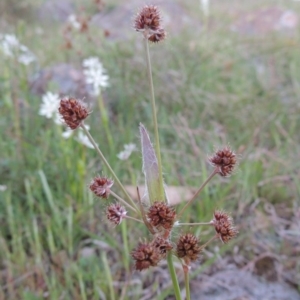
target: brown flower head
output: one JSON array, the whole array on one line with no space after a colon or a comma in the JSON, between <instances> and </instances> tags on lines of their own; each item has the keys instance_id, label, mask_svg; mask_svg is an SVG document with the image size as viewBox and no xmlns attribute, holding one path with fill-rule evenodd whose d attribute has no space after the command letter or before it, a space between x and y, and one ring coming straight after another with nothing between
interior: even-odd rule
<instances>
[{"instance_id":1,"label":"brown flower head","mask_svg":"<svg viewBox=\"0 0 300 300\"><path fill-rule=\"evenodd\" d=\"M80 101L74 98L65 98L60 101L60 103L59 112L67 126L74 130L75 129L79 126L81 125L82 121L88 117L89 113L85 105Z\"/></svg>"},{"instance_id":2,"label":"brown flower head","mask_svg":"<svg viewBox=\"0 0 300 300\"><path fill-rule=\"evenodd\" d=\"M231 148L227 146L222 149L216 151L214 155L213 155L208 159L211 164L216 168L217 168L217 171L220 175L225 177L231 175L237 163L237 159L236 154L230 149Z\"/></svg>"},{"instance_id":3,"label":"brown flower head","mask_svg":"<svg viewBox=\"0 0 300 300\"><path fill-rule=\"evenodd\" d=\"M140 11L137 15L134 21L134 27L136 31L140 31L143 32L146 30L154 31L154 32L158 30L160 27L161 18L160 13L157 7L153 5L145 5Z\"/></svg>"},{"instance_id":4,"label":"brown flower head","mask_svg":"<svg viewBox=\"0 0 300 300\"><path fill-rule=\"evenodd\" d=\"M197 237L190 233L188 233L180 236L178 243L177 241L177 245L176 252L178 257L184 259L188 265L190 261L194 261L197 260L201 251L201 247L199 246L199 242L197 238Z\"/></svg>"},{"instance_id":5,"label":"brown flower head","mask_svg":"<svg viewBox=\"0 0 300 300\"><path fill-rule=\"evenodd\" d=\"M112 204L107 207L106 214L108 220L117 225L119 225L126 216L127 212L124 207L117 203L116 204Z\"/></svg>"},{"instance_id":6,"label":"brown flower head","mask_svg":"<svg viewBox=\"0 0 300 300\"><path fill-rule=\"evenodd\" d=\"M150 42L157 43L164 40L166 37L166 33L164 29L161 28L159 29L154 33L149 36L148 39Z\"/></svg>"},{"instance_id":7,"label":"brown flower head","mask_svg":"<svg viewBox=\"0 0 300 300\"><path fill-rule=\"evenodd\" d=\"M149 223L154 227L158 228L158 229L162 227L163 228L167 230L171 229L173 226L176 217L176 213L175 210L163 202L159 202L157 201L150 207L147 213L147 217L149 218Z\"/></svg>"},{"instance_id":8,"label":"brown flower head","mask_svg":"<svg viewBox=\"0 0 300 300\"><path fill-rule=\"evenodd\" d=\"M113 185L114 181L106 178L104 177L95 177L92 181L89 187L92 192L97 196L103 198L108 198L108 197L110 193L110 189Z\"/></svg>"},{"instance_id":9,"label":"brown flower head","mask_svg":"<svg viewBox=\"0 0 300 300\"><path fill-rule=\"evenodd\" d=\"M217 234L218 235L222 242L226 243L228 242L238 234L238 231L234 226L232 218L226 213L222 211L215 211L214 214L214 218L211 222L214 227Z\"/></svg>"},{"instance_id":10,"label":"brown flower head","mask_svg":"<svg viewBox=\"0 0 300 300\"><path fill-rule=\"evenodd\" d=\"M161 254L162 258L166 258L165 257L167 253L167 252L173 249L173 247L169 240L167 239L162 238L164 237L157 236L151 243L159 252Z\"/></svg>"},{"instance_id":11,"label":"brown flower head","mask_svg":"<svg viewBox=\"0 0 300 300\"><path fill-rule=\"evenodd\" d=\"M137 248L132 251L131 255L135 261L135 268L140 271L148 268L151 266L156 266L162 258L162 256L159 248L154 245L151 244L153 243L140 243Z\"/></svg>"}]
</instances>

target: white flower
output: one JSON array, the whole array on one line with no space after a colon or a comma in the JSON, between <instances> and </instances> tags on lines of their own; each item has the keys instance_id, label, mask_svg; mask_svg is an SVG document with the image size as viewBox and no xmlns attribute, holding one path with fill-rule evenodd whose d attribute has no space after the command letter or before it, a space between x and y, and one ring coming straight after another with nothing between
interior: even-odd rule
<instances>
[{"instance_id":1,"label":"white flower","mask_svg":"<svg viewBox=\"0 0 300 300\"><path fill-rule=\"evenodd\" d=\"M79 131L78 135L75 139L79 142L85 146L89 148L94 149L94 146L93 145L85 134L81 131Z\"/></svg>"},{"instance_id":2,"label":"white flower","mask_svg":"<svg viewBox=\"0 0 300 300\"><path fill-rule=\"evenodd\" d=\"M42 103L40 106L39 115L44 116L49 119L53 117L55 121L57 117L58 119L58 110L60 102L60 99L58 94L50 93L52 92L48 92L42 96Z\"/></svg>"},{"instance_id":3,"label":"white flower","mask_svg":"<svg viewBox=\"0 0 300 300\"><path fill-rule=\"evenodd\" d=\"M15 50L19 48L20 44L16 36L9 34L5 34L0 36L1 41L0 43L0 47L3 52L6 56L12 57Z\"/></svg>"},{"instance_id":4,"label":"white flower","mask_svg":"<svg viewBox=\"0 0 300 300\"><path fill-rule=\"evenodd\" d=\"M70 15L69 16L67 20L71 25L74 29L79 30L81 27L81 25L76 16L77 15L72 14Z\"/></svg>"},{"instance_id":5,"label":"white flower","mask_svg":"<svg viewBox=\"0 0 300 300\"><path fill-rule=\"evenodd\" d=\"M209 4L210 6L209 0L200 0L200 4L204 15L207 17L209 16Z\"/></svg>"},{"instance_id":6,"label":"white flower","mask_svg":"<svg viewBox=\"0 0 300 300\"><path fill-rule=\"evenodd\" d=\"M98 57L92 57L85 59L82 64L84 68L89 68L87 69L94 68L100 68L98 67L102 68L102 66L101 62L100 62Z\"/></svg>"},{"instance_id":7,"label":"white flower","mask_svg":"<svg viewBox=\"0 0 300 300\"><path fill-rule=\"evenodd\" d=\"M32 62L36 60L36 58L34 54L24 45L22 45L16 37L16 36L8 34L3 34L5 35L0 35L0 48L4 54L5 55L9 57L13 57L15 56L19 62L25 65L29 65Z\"/></svg>"},{"instance_id":8,"label":"white flower","mask_svg":"<svg viewBox=\"0 0 300 300\"><path fill-rule=\"evenodd\" d=\"M93 89L93 95L98 96L101 92L101 88L105 88L109 85L108 81L109 77L106 73L106 71L101 63L97 57L90 57L92 58L85 59L82 64L83 65L85 78L87 84L92 85Z\"/></svg>"},{"instance_id":9,"label":"white flower","mask_svg":"<svg viewBox=\"0 0 300 300\"><path fill-rule=\"evenodd\" d=\"M0 185L0 191L3 192L7 190L7 186L5 185Z\"/></svg>"},{"instance_id":10,"label":"white flower","mask_svg":"<svg viewBox=\"0 0 300 300\"><path fill-rule=\"evenodd\" d=\"M124 147L124 151L122 151L116 156L121 160L127 160L129 158L133 151L137 151L137 146L135 144L131 143L129 144L125 144Z\"/></svg>"},{"instance_id":11,"label":"white flower","mask_svg":"<svg viewBox=\"0 0 300 300\"><path fill-rule=\"evenodd\" d=\"M34 54L25 46L24 45L20 45L20 49L19 47L20 53L18 59L19 62L25 65L29 65L31 63L36 60L36 58Z\"/></svg>"},{"instance_id":12,"label":"white flower","mask_svg":"<svg viewBox=\"0 0 300 300\"><path fill-rule=\"evenodd\" d=\"M72 136L72 135L74 131L72 129L68 128L62 133L62 137L66 139L67 139Z\"/></svg>"}]
</instances>

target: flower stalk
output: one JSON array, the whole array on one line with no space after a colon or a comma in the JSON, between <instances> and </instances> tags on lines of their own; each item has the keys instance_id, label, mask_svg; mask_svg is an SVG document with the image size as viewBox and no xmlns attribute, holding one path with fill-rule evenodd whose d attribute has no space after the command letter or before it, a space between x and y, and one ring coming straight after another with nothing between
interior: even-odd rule
<instances>
[{"instance_id":1,"label":"flower stalk","mask_svg":"<svg viewBox=\"0 0 300 300\"><path fill-rule=\"evenodd\" d=\"M114 180L118 186L123 192L125 195L127 199L131 204L134 207L138 210L135 203L134 202L119 179L108 162L93 138L90 133L86 128L83 122L80 126L81 127L93 145L97 153L109 171Z\"/></svg>"},{"instance_id":2,"label":"flower stalk","mask_svg":"<svg viewBox=\"0 0 300 300\"><path fill-rule=\"evenodd\" d=\"M183 265L184 277L185 284L186 294L186 300L191 300L190 290L189 277L189 267L185 265Z\"/></svg>"},{"instance_id":3,"label":"flower stalk","mask_svg":"<svg viewBox=\"0 0 300 300\"><path fill-rule=\"evenodd\" d=\"M144 42L146 54L147 70L150 89L151 100L152 112L154 130L155 138L155 149L158 163L159 183L159 189L158 193L160 197L160 201L165 201L165 194L163 185L162 166L160 147L159 136L158 128L157 115L155 99L153 80L152 75L152 71L150 55L149 46L149 42L146 36L144 38Z\"/></svg>"},{"instance_id":4,"label":"flower stalk","mask_svg":"<svg viewBox=\"0 0 300 300\"><path fill-rule=\"evenodd\" d=\"M145 47L148 78L150 89L150 97L155 140L155 146L152 145L149 135L143 123L139 126L143 167L143 171L145 176L146 192L142 200L137 187L138 203L134 202L108 162L85 125L84 121L90 113L82 102L74 98L60 99L59 113L68 127L74 130L80 127L110 173L111 178L97 176L92 181L89 187L94 194L106 202L111 194L117 201L108 205L106 209L106 216L109 221L116 226L121 225L121 230L124 248L123 262L125 269L129 272L129 252L127 222L121 222L126 219L145 224L149 235L137 244L130 254L134 261L135 269L139 271L143 271L151 267L155 267L166 258L173 286L173 290L176 300L182 300L177 276L174 266L173 255L179 259L182 265L186 292L186 299L191 300L189 281L189 273L193 262L198 261L202 250L218 238L222 243L226 243L236 236L238 232L230 215L222 211L214 211L213 218L210 222L180 223L181 218L186 210L196 199L216 173L223 177L229 177L233 172L237 162L236 154L227 146L217 150L208 160L215 169L202 184L191 198L177 214L176 209L168 205L164 187L157 116L149 47L149 42L157 43L165 38L166 34L160 23L161 19L157 7L152 5L146 5L137 16L135 20L135 29L142 33ZM100 91L100 87L106 87L108 76L103 73L104 69L96 58L92 58L83 62L86 68L85 73L88 83L93 84L95 94L99 96L98 101L103 125L111 150L113 145L113 141L109 129L108 117ZM201 245L198 237L192 232L183 232L176 243L173 242L173 228L180 226L198 226L200 225L209 225L214 227L215 233L207 242ZM102 253L102 258L108 277L108 284L112 300L115 296L112 283L112 277L108 265L106 256ZM135 148L129 143L118 156L121 160L127 159ZM125 195L124 199L111 190L114 181ZM129 209L139 217L128 216L126 208Z\"/></svg>"},{"instance_id":5,"label":"flower stalk","mask_svg":"<svg viewBox=\"0 0 300 300\"><path fill-rule=\"evenodd\" d=\"M167 260L168 268L170 273L173 286L174 290L174 293L176 300L181 300L181 294L179 285L175 269L174 267L172 253L169 251L167 255Z\"/></svg>"},{"instance_id":6,"label":"flower stalk","mask_svg":"<svg viewBox=\"0 0 300 300\"><path fill-rule=\"evenodd\" d=\"M178 219L180 219L180 218L184 212L192 203L197 197L207 184L218 172L217 173L217 169L215 169L206 180L195 193L192 197L185 205L178 214Z\"/></svg>"}]
</instances>

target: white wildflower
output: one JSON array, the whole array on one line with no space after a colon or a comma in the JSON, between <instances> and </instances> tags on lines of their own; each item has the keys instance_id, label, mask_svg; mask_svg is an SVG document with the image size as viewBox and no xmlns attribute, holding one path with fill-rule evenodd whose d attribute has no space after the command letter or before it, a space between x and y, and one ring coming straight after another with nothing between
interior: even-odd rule
<instances>
[{"instance_id":1,"label":"white wildflower","mask_svg":"<svg viewBox=\"0 0 300 300\"><path fill-rule=\"evenodd\" d=\"M20 52L18 57L18 61L23 64L26 65L28 65L36 60L36 58L34 54L25 46L24 45L20 45L19 52Z\"/></svg>"},{"instance_id":2,"label":"white wildflower","mask_svg":"<svg viewBox=\"0 0 300 300\"><path fill-rule=\"evenodd\" d=\"M92 58L85 59L82 64L84 69L83 73L84 72L86 83L92 86L93 90L92 94L95 96L99 96L101 92L101 88L105 88L109 85L108 81L110 77L106 74L106 70L104 68L102 64L97 57L90 57Z\"/></svg>"},{"instance_id":3,"label":"white wildflower","mask_svg":"<svg viewBox=\"0 0 300 300\"><path fill-rule=\"evenodd\" d=\"M82 64L84 68L90 69L93 68L102 68L102 66L101 62L100 62L98 57L91 57L86 59L84 59Z\"/></svg>"},{"instance_id":4,"label":"white wildflower","mask_svg":"<svg viewBox=\"0 0 300 300\"><path fill-rule=\"evenodd\" d=\"M209 4L210 0L200 0L200 5L204 15L207 17L208 17L210 12L209 10L210 2Z\"/></svg>"},{"instance_id":5,"label":"white wildflower","mask_svg":"<svg viewBox=\"0 0 300 300\"><path fill-rule=\"evenodd\" d=\"M72 135L74 131L72 129L68 128L62 133L62 137L66 139L70 138Z\"/></svg>"},{"instance_id":6,"label":"white wildflower","mask_svg":"<svg viewBox=\"0 0 300 300\"><path fill-rule=\"evenodd\" d=\"M69 15L69 16L67 20L71 25L74 29L78 30L82 27L81 26L80 22L78 22L77 16L73 14Z\"/></svg>"},{"instance_id":7,"label":"white wildflower","mask_svg":"<svg viewBox=\"0 0 300 300\"><path fill-rule=\"evenodd\" d=\"M94 149L94 146L93 145L85 134L81 131L80 132L79 130L78 135L75 139L79 142L85 146L89 148Z\"/></svg>"},{"instance_id":8,"label":"white wildflower","mask_svg":"<svg viewBox=\"0 0 300 300\"><path fill-rule=\"evenodd\" d=\"M9 57L13 57L14 51L19 48L20 44L16 36L9 34L5 34L0 36L0 47L2 51L5 55Z\"/></svg>"},{"instance_id":9,"label":"white wildflower","mask_svg":"<svg viewBox=\"0 0 300 300\"><path fill-rule=\"evenodd\" d=\"M135 144L131 143L129 144L125 144L124 146L124 150L120 152L117 156L120 160L127 160L129 158L133 151L137 151L137 146Z\"/></svg>"},{"instance_id":10,"label":"white wildflower","mask_svg":"<svg viewBox=\"0 0 300 300\"><path fill-rule=\"evenodd\" d=\"M22 45L16 37L15 35L7 34L3 34L5 35L0 35L0 48L4 54L8 57L16 57L18 61L19 62L25 65L29 65L31 63L36 60L36 58L34 54L24 45Z\"/></svg>"},{"instance_id":11,"label":"white wildflower","mask_svg":"<svg viewBox=\"0 0 300 300\"><path fill-rule=\"evenodd\" d=\"M50 93L52 92L48 92L42 96L42 103L40 106L39 115L44 116L49 119L52 118L55 120L58 118L58 110L60 103L60 99L58 94Z\"/></svg>"},{"instance_id":12,"label":"white wildflower","mask_svg":"<svg viewBox=\"0 0 300 300\"><path fill-rule=\"evenodd\" d=\"M7 186L5 185L0 185L0 191L3 192L7 190Z\"/></svg>"}]
</instances>

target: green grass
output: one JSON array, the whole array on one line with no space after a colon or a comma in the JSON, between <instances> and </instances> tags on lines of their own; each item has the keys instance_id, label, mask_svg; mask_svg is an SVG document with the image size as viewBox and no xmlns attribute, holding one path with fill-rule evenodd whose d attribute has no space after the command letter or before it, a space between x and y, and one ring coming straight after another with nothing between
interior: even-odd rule
<instances>
[{"instance_id":1,"label":"green grass","mask_svg":"<svg viewBox=\"0 0 300 300\"><path fill-rule=\"evenodd\" d=\"M279 33L263 38L237 36L224 27L196 36L193 31L182 32L175 37L169 36L167 41L151 48L162 152L163 170L167 184L199 187L211 171L205 159L216 147L229 143L241 156L239 171L229 179L214 178L191 209L186 214L188 221L209 221L215 207L236 212L241 203L245 206L259 198L271 203L284 203L288 207L299 207L300 190L296 183L299 176L300 84L300 68L299 35L290 36ZM95 174L107 174L94 151L86 148L71 138L66 140L61 137L61 128L38 114L40 98L31 94L27 78L34 72L35 66L25 68L0 54L0 109L1 113L0 150L0 185L7 185L7 190L0 193L0 299L43 299L45 291L49 293L48 299L99 299L103 294L109 299L130 299L139 299L143 289L151 287L154 293L159 284L151 271L138 274L132 272L132 262L128 253L146 233L143 227L127 221L128 249L121 228L108 225L104 216L105 204L92 196L88 190L88 183ZM95 55L99 56L111 78L111 86L103 94L110 114L109 122L116 153L110 151L96 104L87 122L91 127L91 131L115 171L125 184L142 184L141 153L134 153L127 162L119 161L116 155L129 141L139 144L138 125L141 121L152 133L151 110L144 58L138 35L130 40L112 43L101 37L88 42L85 36L77 36L73 50L62 50L61 24L43 28L44 34L38 37L34 32L36 24L21 22L12 27L22 41L38 56L41 68L67 61L79 67L82 58ZM270 181L261 186L259 182L281 176L289 176L291 181ZM263 76L256 67L259 62L265 69ZM97 36L96 28L92 28L93 36ZM79 56L75 50L80 48L82 52Z\"/></svg>"}]
</instances>

